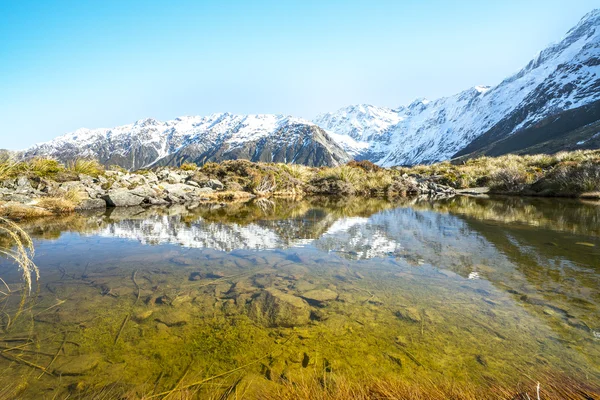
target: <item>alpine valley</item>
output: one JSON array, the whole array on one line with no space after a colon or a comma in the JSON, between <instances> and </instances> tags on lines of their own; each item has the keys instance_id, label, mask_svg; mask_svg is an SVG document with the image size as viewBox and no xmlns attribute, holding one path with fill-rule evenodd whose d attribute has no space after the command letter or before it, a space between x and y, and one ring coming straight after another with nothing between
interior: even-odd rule
<instances>
[{"instance_id":1,"label":"alpine valley","mask_svg":"<svg viewBox=\"0 0 600 400\"><path fill-rule=\"evenodd\" d=\"M390 108L367 105L354 105L317 116L312 122L290 116L274 115L234 115L227 113L179 118L165 122L149 119L110 129L81 129L24 151L24 157L51 156L65 162L80 157L93 157L105 164L115 164L130 170L154 166L176 166L186 162L203 163L231 159L305 164L312 166L335 166L353 159L366 159L382 166L425 164L461 157L515 153L526 154L581 149L600 148L600 9L588 14L558 42L543 50L521 70L495 86L476 86L455 95L434 100L419 99L406 106Z\"/></svg>"}]
</instances>

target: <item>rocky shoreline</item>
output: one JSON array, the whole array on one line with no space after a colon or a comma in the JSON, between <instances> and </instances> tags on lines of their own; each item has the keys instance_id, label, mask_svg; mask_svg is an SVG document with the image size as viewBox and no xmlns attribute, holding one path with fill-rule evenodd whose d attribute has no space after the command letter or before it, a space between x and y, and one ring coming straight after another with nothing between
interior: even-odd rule
<instances>
[{"instance_id":1,"label":"rocky shoreline","mask_svg":"<svg viewBox=\"0 0 600 400\"><path fill-rule=\"evenodd\" d=\"M347 190L337 181L329 182L325 189L312 187L304 191L262 191L258 189L250 191L199 173L195 170L176 169L164 167L154 171L128 172L120 170L108 170L95 177L86 174L70 175L68 180L43 178L22 175L0 181L0 215L11 218L11 209L18 208L23 214L23 208L47 210L53 213L63 213L72 211L118 207L147 206L166 206L178 204L196 204L213 201L228 201L258 197L285 196L304 196L313 194L339 196L348 195ZM427 196L431 198L441 198L455 195L455 189L434 182L430 179L405 174L396 178L393 183L395 188L393 193L402 196ZM57 206L55 201L48 207L48 199L61 199L62 207ZM390 195L391 192L377 191L374 196Z\"/></svg>"}]
</instances>

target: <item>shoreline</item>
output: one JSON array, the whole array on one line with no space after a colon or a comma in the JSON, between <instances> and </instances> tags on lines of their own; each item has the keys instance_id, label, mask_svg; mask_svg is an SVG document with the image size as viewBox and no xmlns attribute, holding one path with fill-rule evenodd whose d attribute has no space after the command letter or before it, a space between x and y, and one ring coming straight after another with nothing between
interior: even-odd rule
<instances>
[{"instance_id":1,"label":"shoreline","mask_svg":"<svg viewBox=\"0 0 600 400\"><path fill-rule=\"evenodd\" d=\"M79 159L65 164L53 159L40 158L24 161L0 160L0 216L12 219L23 219L65 214L80 210L138 206L165 206L177 204L199 204L207 202L232 202L256 198L329 196L334 197L396 198L401 197L422 196L437 199L460 195L481 197L491 195L526 197L571 198L586 200L600 200L600 149L559 153L552 155L511 155L494 158L484 157L467 160L460 164L454 164L448 161L434 164L405 167L382 168L368 161L353 161L336 167L310 167L294 164L256 163L245 160L232 160L200 166L185 163L178 167L159 167L149 170L127 171L119 167L105 167L95 160Z\"/></svg>"}]
</instances>

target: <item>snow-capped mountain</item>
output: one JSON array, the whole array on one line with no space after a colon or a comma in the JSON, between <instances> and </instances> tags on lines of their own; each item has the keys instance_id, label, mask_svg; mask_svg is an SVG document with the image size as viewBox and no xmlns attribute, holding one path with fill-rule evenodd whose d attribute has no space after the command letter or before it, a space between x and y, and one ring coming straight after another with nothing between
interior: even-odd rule
<instances>
[{"instance_id":1,"label":"snow-capped mountain","mask_svg":"<svg viewBox=\"0 0 600 400\"><path fill-rule=\"evenodd\" d=\"M25 157L51 156L64 161L80 157L93 157L105 164L119 165L130 170L160 165L178 165L187 161L201 163L241 158L255 161L297 163L316 166L325 165L335 165L348 161L349 157L339 145L320 128L311 122L297 118L279 115L235 115L223 113L202 117L198 116L184 117L164 122L153 119L144 119L131 124L109 129L80 129L45 143L34 146L25 152Z\"/></svg>"},{"instance_id":2,"label":"snow-capped mountain","mask_svg":"<svg viewBox=\"0 0 600 400\"><path fill-rule=\"evenodd\" d=\"M404 164L428 163L448 159L467 148L473 141L490 131L494 134L483 145L501 139L528 128L551 116L600 101L600 9L588 13L559 43L550 46L541 52L520 71L494 87L477 86L452 96L430 101L419 99L407 106L394 109L362 105L345 107L335 112L320 115L314 119L315 123L328 131L351 138L355 143L347 142L343 144L348 152L361 158L365 158L384 166ZM481 147L476 142L469 148L472 152Z\"/></svg>"},{"instance_id":3,"label":"snow-capped mountain","mask_svg":"<svg viewBox=\"0 0 600 400\"><path fill-rule=\"evenodd\" d=\"M115 164L132 170L159 165L178 165L187 161L199 163L240 158L255 161L297 163L315 166L341 164L352 158L369 160L383 166L406 165L435 162L469 154L486 154L497 155L509 152L535 152L599 147L600 141L597 135L600 130L600 9L588 14L559 42L544 49L520 71L495 86L476 86L455 95L434 100L418 99L409 104L394 109L369 105L348 106L337 111L317 116L313 122L283 115L234 115L227 113L181 118L164 122L148 119L110 129L81 129L25 151L25 157L51 156L64 161L79 157L94 157L106 164Z\"/></svg>"}]
</instances>

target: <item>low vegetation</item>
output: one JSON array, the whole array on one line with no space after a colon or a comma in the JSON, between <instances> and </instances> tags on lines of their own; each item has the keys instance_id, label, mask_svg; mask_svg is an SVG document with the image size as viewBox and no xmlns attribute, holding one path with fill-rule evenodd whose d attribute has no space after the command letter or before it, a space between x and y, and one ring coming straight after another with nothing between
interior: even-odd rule
<instances>
[{"instance_id":1,"label":"low vegetation","mask_svg":"<svg viewBox=\"0 0 600 400\"><path fill-rule=\"evenodd\" d=\"M593 196L595 192L600 192L600 150L582 150L570 152L561 152L551 155L544 154L532 155L507 155L499 157L482 157L454 163L448 161L429 165L422 165L398 169L401 173L416 174L434 179L438 182L459 189L488 186L496 193L550 196L563 196L576 197L589 195Z\"/></svg>"},{"instance_id":2,"label":"low vegetation","mask_svg":"<svg viewBox=\"0 0 600 400\"><path fill-rule=\"evenodd\" d=\"M39 279L39 270L33 261L34 251L33 243L29 235L17 224L9 220L0 217L0 234L5 237L9 238L9 246L0 246L0 254L17 264L22 273L24 281L30 292L33 280ZM0 290L0 294L7 297L12 291L5 282L0 278L5 287L6 291Z\"/></svg>"},{"instance_id":3,"label":"low vegetation","mask_svg":"<svg viewBox=\"0 0 600 400\"><path fill-rule=\"evenodd\" d=\"M348 196L381 197L396 197L430 192L429 185L434 185L434 193L445 186L460 189L489 186L491 193L520 195L600 198L600 150L585 150L547 155L507 155L495 158L487 157L409 167L383 168L368 161L352 161L342 166L318 168L292 164L270 163L255 163L245 160L232 160L200 166L190 163L183 164L179 169L171 168L187 178L185 182L196 186L216 188L214 192L205 194L205 200L220 201L244 200L251 197ZM46 190L45 194L26 205L13 202L0 203L0 216L22 219L51 215L70 213L89 195L81 189L73 189L72 181L96 180L103 190L109 190L117 174L130 176L130 172L116 166L105 168L97 160L77 159L66 164L50 158L37 158L21 162L5 156L0 158L0 182L16 182L25 178L37 189L67 182L65 190ZM131 174L146 176L158 171L141 170ZM128 189L135 189L141 183L130 183Z\"/></svg>"},{"instance_id":4,"label":"low vegetation","mask_svg":"<svg viewBox=\"0 0 600 400\"><path fill-rule=\"evenodd\" d=\"M60 181L75 180L79 174L83 174L96 177L104 173L105 169L98 161L90 159L77 159L64 164L54 159L45 157L39 157L25 161L17 161L11 158L0 159L0 180L14 178L20 176L26 176L30 178L42 178Z\"/></svg>"}]
</instances>

